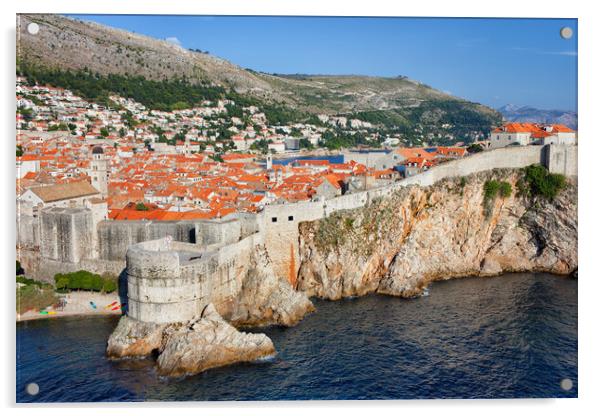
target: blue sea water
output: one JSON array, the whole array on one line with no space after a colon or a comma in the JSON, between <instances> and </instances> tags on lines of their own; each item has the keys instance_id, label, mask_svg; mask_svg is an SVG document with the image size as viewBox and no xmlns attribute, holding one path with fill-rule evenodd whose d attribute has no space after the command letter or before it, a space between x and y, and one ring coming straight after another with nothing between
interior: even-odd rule
<instances>
[{"instance_id":1,"label":"blue sea water","mask_svg":"<svg viewBox=\"0 0 602 416\"><path fill-rule=\"evenodd\" d=\"M511 274L493 278L469 278L433 283L427 295L412 300L373 295L334 302L314 300L317 310L294 328L271 327L263 330L274 342L279 354L270 360L215 369L196 376L174 380L157 377L151 360L109 362L104 355L107 338L118 322L115 317L68 318L17 323L17 402L157 401L345 399L510 398L577 397L577 280L544 274ZM27 383L39 384L40 392L33 397L26 393ZM567 391L559 387L562 379L571 379L573 388Z\"/></svg>"},{"instance_id":2,"label":"blue sea water","mask_svg":"<svg viewBox=\"0 0 602 416\"><path fill-rule=\"evenodd\" d=\"M319 156L302 156L286 158L276 159L273 160L273 164L278 165L287 165L298 160L327 160L331 163L335 163L336 164L344 162L344 157L341 153L341 155Z\"/></svg>"}]
</instances>

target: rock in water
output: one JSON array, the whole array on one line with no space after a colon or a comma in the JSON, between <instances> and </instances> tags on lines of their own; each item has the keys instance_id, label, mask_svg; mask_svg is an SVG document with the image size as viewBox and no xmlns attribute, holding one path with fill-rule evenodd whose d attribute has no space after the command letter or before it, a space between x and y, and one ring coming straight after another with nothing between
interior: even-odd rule
<instances>
[{"instance_id":1,"label":"rock in water","mask_svg":"<svg viewBox=\"0 0 602 416\"><path fill-rule=\"evenodd\" d=\"M275 349L271 340L264 334L252 334L239 332L219 315L211 303L204 310L200 319L173 331L168 335L163 349L157 361L158 370L161 375L172 376L178 376L198 373L211 368L227 365L238 362L249 362L275 354Z\"/></svg>"},{"instance_id":2,"label":"rock in water","mask_svg":"<svg viewBox=\"0 0 602 416\"><path fill-rule=\"evenodd\" d=\"M143 357L150 355L155 351L160 349L162 344L164 330L166 326L157 324L141 322L127 316L122 316L117 326L109 338L107 349L107 355L112 358Z\"/></svg>"}]
</instances>

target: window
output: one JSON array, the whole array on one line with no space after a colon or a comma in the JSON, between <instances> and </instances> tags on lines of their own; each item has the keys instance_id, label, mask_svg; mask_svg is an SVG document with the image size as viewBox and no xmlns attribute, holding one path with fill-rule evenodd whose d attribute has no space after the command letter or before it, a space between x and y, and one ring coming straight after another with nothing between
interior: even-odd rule
<instances>
[{"instance_id":1,"label":"window","mask_svg":"<svg viewBox=\"0 0 602 416\"><path fill-rule=\"evenodd\" d=\"M288 221L293 221L294 217L293 219L293 216L288 216Z\"/></svg>"},{"instance_id":2,"label":"window","mask_svg":"<svg viewBox=\"0 0 602 416\"><path fill-rule=\"evenodd\" d=\"M272 219L271 219L273 223L276 223L277 221L277 217L272 217Z\"/></svg>"}]
</instances>

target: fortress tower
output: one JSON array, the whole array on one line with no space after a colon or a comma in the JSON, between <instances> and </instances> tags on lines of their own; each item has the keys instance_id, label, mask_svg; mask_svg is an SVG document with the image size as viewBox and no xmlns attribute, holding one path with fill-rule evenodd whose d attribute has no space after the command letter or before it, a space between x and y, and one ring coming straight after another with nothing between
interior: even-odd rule
<instances>
[{"instance_id":1,"label":"fortress tower","mask_svg":"<svg viewBox=\"0 0 602 416\"><path fill-rule=\"evenodd\" d=\"M108 161L101 146L95 146L92 150L92 160L91 160L89 176L91 177L91 183L101 194L102 198L106 198L108 194L108 186L109 176Z\"/></svg>"}]
</instances>

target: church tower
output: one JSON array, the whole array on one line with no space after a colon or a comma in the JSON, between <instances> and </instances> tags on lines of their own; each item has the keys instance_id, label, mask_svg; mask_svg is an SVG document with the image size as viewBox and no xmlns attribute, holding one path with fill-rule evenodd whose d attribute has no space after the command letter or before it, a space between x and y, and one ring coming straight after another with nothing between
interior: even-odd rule
<instances>
[{"instance_id":1,"label":"church tower","mask_svg":"<svg viewBox=\"0 0 602 416\"><path fill-rule=\"evenodd\" d=\"M272 155L270 154L268 154L266 160L266 170L268 170L272 169L273 165Z\"/></svg>"},{"instance_id":2,"label":"church tower","mask_svg":"<svg viewBox=\"0 0 602 416\"><path fill-rule=\"evenodd\" d=\"M90 170L89 175L91 178L91 183L101 194L102 198L107 198L108 194L109 168L108 161L101 146L95 146L92 150L92 159L90 165Z\"/></svg>"}]
</instances>

